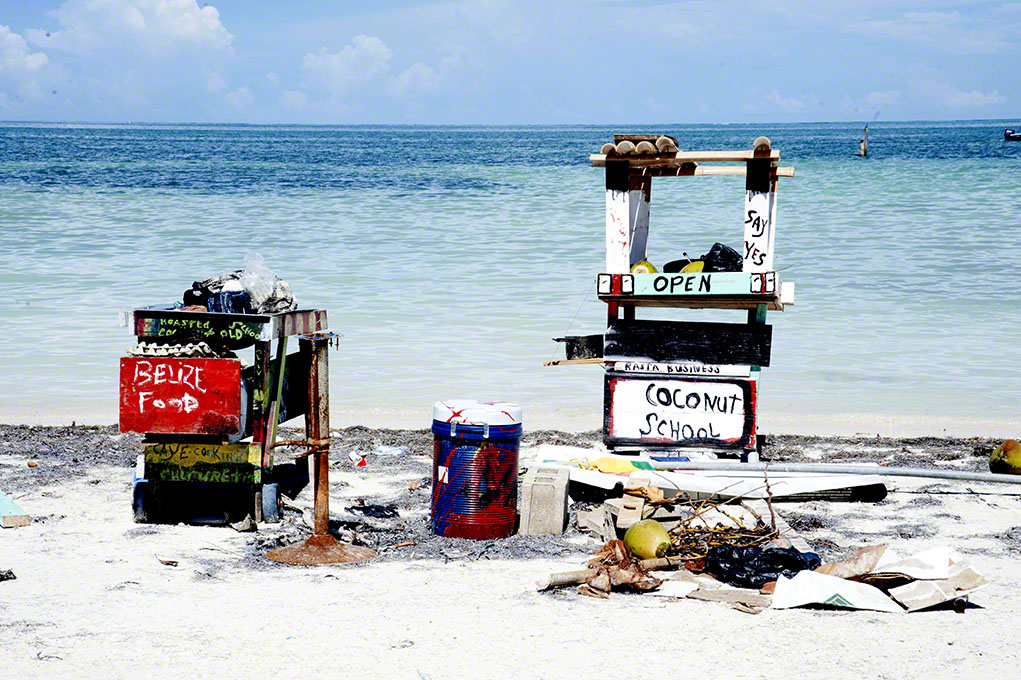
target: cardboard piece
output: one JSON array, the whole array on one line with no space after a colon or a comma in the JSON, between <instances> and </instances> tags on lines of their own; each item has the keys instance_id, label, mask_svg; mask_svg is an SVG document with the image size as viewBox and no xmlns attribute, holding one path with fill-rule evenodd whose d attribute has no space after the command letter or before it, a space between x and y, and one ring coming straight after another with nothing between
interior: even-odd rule
<instances>
[{"instance_id":1,"label":"cardboard piece","mask_svg":"<svg viewBox=\"0 0 1021 680\"><path fill-rule=\"evenodd\" d=\"M968 596L971 593L988 584L987 580L966 561L952 563L949 571L948 578L939 580L919 580L891 589L889 595L911 612L921 610Z\"/></svg>"},{"instance_id":2,"label":"cardboard piece","mask_svg":"<svg viewBox=\"0 0 1021 680\"><path fill-rule=\"evenodd\" d=\"M772 600L770 596L760 594L758 590L739 588L704 589L700 588L689 593L687 598L716 602L723 602L731 604L743 604L751 607L764 608L769 607Z\"/></svg>"},{"instance_id":3,"label":"cardboard piece","mask_svg":"<svg viewBox=\"0 0 1021 680\"><path fill-rule=\"evenodd\" d=\"M853 609L861 609L890 612L904 612L903 608L878 588L866 584L808 570L797 573L792 580L781 576L777 582L772 601L772 607L780 609L811 605L822 605Z\"/></svg>"},{"instance_id":4,"label":"cardboard piece","mask_svg":"<svg viewBox=\"0 0 1021 680\"><path fill-rule=\"evenodd\" d=\"M850 556L839 562L823 564L814 571L818 573L829 575L845 579L857 578L871 573L876 567L887 550L886 546L871 546L859 549Z\"/></svg>"},{"instance_id":5,"label":"cardboard piece","mask_svg":"<svg viewBox=\"0 0 1021 680\"><path fill-rule=\"evenodd\" d=\"M664 580L656 590L650 591L646 595L673 598L683 598L699 588L699 584L690 581L668 580Z\"/></svg>"}]
</instances>

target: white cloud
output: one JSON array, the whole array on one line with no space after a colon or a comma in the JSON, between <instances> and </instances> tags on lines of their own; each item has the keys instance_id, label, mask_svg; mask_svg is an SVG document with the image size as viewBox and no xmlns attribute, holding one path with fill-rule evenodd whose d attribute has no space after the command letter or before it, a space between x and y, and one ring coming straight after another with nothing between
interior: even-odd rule
<instances>
[{"instance_id":1,"label":"white cloud","mask_svg":"<svg viewBox=\"0 0 1021 680\"><path fill-rule=\"evenodd\" d=\"M280 98L281 104L286 108L293 111L302 111L306 109L308 102L308 98L303 92L291 90L283 92Z\"/></svg>"},{"instance_id":2,"label":"white cloud","mask_svg":"<svg viewBox=\"0 0 1021 680\"><path fill-rule=\"evenodd\" d=\"M281 82L280 76L274 72L268 72L265 77L268 82L276 86L279 86Z\"/></svg>"},{"instance_id":3,"label":"white cloud","mask_svg":"<svg viewBox=\"0 0 1021 680\"><path fill-rule=\"evenodd\" d=\"M902 102L903 92L899 89L872 91L861 98L856 100L846 95L841 103L844 108L859 114L863 113L872 116L878 116L895 108Z\"/></svg>"},{"instance_id":4,"label":"white cloud","mask_svg":"<svg viewBox=\"0 0 1021 680\"><path fill-rule=\"evenodd\" d=\"M403 71L398 76L390 78L387 87L388 91L396 95L401 96L427 94L436 90L439 85L439 76L433 68L421 62L417 62Z\"/></svg>"},{"instance_id":5,"label":"white cloud","mask_svg":"<svg viewBox=\"0 0 1021 680\"><path fill-rule=\"evenodd\" d=\"M765 98L765 101L774 106L786 111L796 111L801 109L805 106L802 101L796 98L790 97L782 97L779 93L777 89L773 89Z\"/></svg>"},{"instance_id":6,"label":"white cloud","mask_svg":"<svg viewBox=\"0 0 1021 680\"><path fill-rule=\"evenodd\" d=\"M255 99L247 86L243 86L230 92L226 95L228 102L236 109L243 109L248 107L254 103Z\"/></svg>"},{"instance_id":7,"label":"white cloud","mask_svg":"<svg viewBox=\"0 0 1021 680\"><path fill-rule=\"evenodd\" d=\"M21 35L10 31L8 26L0 25L0 71L17 72L31 72L36 71L48 64L48 57L42 52L30 52L27 42Z\"/></svg>"},{"instance_id":8,"label":"white cloud","mask_svg":"<svg viewBox=\"0 0 1021 680\"><path fill-rule=\"evenodd\" d=\"M179 49L230 50L233 37L222 24L218 10L210 4L200 8L195 0L68 0L50 14L60 23L60 30L50 31L31 29L25 32L29 41L41 47L79 53L122 50L158 53Z\"/></svg>"},{"instance_id":9,"label":"white cloud","mask_svg":"<svg viewBox=\"0 0 1021 680\"><path fill-rule=\"evenodd\" d=\"M227 83L222 76L215 72L209 71L206 76L205 86L208 92L217 92L222 90L227 87Z\"/></svg>"},{"instance_id":10,"label":"white cloud","mask_svg":"<svg viewBox=\"0 0 1021 680\"><path fill-rule=\"evenodd\" d=\"M909 88L910 94L914 97L930 103L934 106L955 111L961 111L981 108L1003 103L1007 100L995 90L986 93L976 90L963 90L951 84L934 79L924 79L912 82Z\"/></svg>"},{"instance_id":11,"label":"white cloud","mask_svg":"<svg viewBox=\"0 0 1021 680\"><path fill-rule=\"evenodd\" d=\"M925 12L905 12L896 18L874 19L850 23L846 30L853 33L890 39L896 41L936 46L940 51L967 54L977 54L1002 52L1015 46L1021 23L1002 8L990 14L980 13L974 16L963 16L958 12L929 11Z\"/></svg>"},{"instance_id":12,"label":"white cloud","mask_svg":"<svg viewBox=\"0 0 1021 680\"><path fill-rule=\"evenodd\" d=\"M379 37L360 35L355 37L351 43L338 52L329 52L323 47L316 53L306 53L303 59L302 68L304 73L303 84L308 89L326 91L334 97L338 97L352 86L372 79L388 70L392 52Z\"/></svg>"}]
</instances>

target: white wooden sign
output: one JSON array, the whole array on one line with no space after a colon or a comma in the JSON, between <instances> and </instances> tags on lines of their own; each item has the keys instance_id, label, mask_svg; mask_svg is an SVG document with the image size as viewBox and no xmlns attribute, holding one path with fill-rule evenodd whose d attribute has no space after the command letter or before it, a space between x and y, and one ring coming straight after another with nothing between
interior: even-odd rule
<instances>
[{"instance_id":1,"label":"white wooden sign","mask_svg":"<svg viewBox=\"0 0 1021 680\"><path fill-rule=\"evenodd\" d=\"M620 372L671 375L712 376L723 377L750 377L751 367L747 365L717 364L708 364L695 362L667 363L630 361L616 361L612 369Z\"/></svg>"},{"instance_id":2,"label":"white wooden sign","mask_svg":"<svg viewBox=\"0 0 1021 680\"><path fill-rule=\"evenodd\" d=\"M754 407L755 389L753 380L691 380L672 378L652 378L625 376L607 373L605 400L605 431L608 442L656 442L698 445L753 446L755 436Z\"/></svg>"},{"instance_id":3,"label":"white wooden sign","mask_svg":"<svg viewBox=\"0 0 1021 680\"><path fill-rule=\"evenodd\" d=\"M632 265L646 258L649 224L650 205L646 192L641 189L633 190L606 189L606 273L628 273Z\"/></svg>"},{"instance_id":4,"label":"white wooden sign","mask_svg":"<svg viewBox=\"0 0 1021 680\"><path fill-rule=\"evenodd\" d=\"M772 270L775 234L776 193L772 191L766 192L747 190L745 198L743 220L745 228L744 237L744 255L743 272L763 272Z\"/></svg>"}]
</instances>

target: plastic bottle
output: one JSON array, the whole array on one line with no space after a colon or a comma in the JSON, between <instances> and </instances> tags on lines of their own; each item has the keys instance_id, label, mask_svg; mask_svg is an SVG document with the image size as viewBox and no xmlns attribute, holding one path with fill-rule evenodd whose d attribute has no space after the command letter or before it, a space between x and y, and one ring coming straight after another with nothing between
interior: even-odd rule
<instances>
[{"instance_id":1,"label":"plastic bottle","mask_svg":"<svg viewBox=\"0 0 1021 680\"><path fill-rule=\"evenodd\" d=\"M257 311L272 294L274 289L276 278L273 272L267 267L261 254L249 252L245 257L245 268L240 277L240 282L243 288L248 292L253 310Z\"/></svg>"}]
</instances>

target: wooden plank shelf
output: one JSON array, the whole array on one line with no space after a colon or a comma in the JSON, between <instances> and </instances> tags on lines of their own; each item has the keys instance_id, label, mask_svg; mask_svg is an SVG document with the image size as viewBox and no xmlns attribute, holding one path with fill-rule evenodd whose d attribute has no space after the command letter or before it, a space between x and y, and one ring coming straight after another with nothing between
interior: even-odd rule
<instances>
[{"instance_id":1,"label":"wooden plank shelf","mask_svg":"<svg viewBox=\"0 0 1021 680\"><path fill-rule=\"evenodd\" d=\"M772 327L766 324L690 322L653 320L628 320L618 319L609 325L605 333L604 356L608 361L621 362L720 364L732 364L768 366L770 362Z\"/></svg>"},{"instance_id":2,"label":"wooden plank shelf","mask_svg":"<svg viewBox=\"0 0 1021 680\"><path fill-rule=\"evenodd\" d=\"M322 331L327 328L326 310L313 309L271 314L238 314L186 311L157 306L137 309L132 311L132 324L136 336L142 341L160 340L170 342L188 342L205 341L228 346L232 349L239 349L251 346L256 342L282 338L292 335Z\"/></svg>"},{"instance_id":3,"label":"wooden plank shelf","mask_svg":"<svg viewBox=\"0 0 1021 680\"><path fill-rule=\"evenodd\" d=\"M747 168L740 166L727 166L723 165L709 166L685 163L679 166L647 167L642 168L643 172L654 177L717 176L747 176ZM776 167L772 177L795 177L794 167Z\"/></svg>"},{"instance_id":4,"label":"wooden plank shelf","mask_svg":"<svg viewBox=\"0 0 1021 680\"><path fill-rule=\"evenodd\" d=\"M768 159L772 161L779 161L781 153L777 150L771 150L764 152L758 152L751 150L740 150L736 151L707 151L689 152L679 151L671 153L639 155L591 154L589 159L593 167L605 167L608 162L627 162L629 166L634 167L679 166L686 163L721 162L745 162L752 159Z\"/></svg>"},{"instance_id":5,"label":"wooden plank shelf","mask_svg":"<svg viewBox=\"0 0 1021 680\"><path fill-rule=\"evenodd\" d=\"M753 310L764 304L769 311L783 311L784 306L777 295L763 295L680 297L661 296L651 297L640 296L600 295L599 299L608 303L618 303L623 306L658 308Z\"/></svg>"},{"instance_id":6,"label":"wooden plank shelf","mask_svg":"<svg viewBox=\"0 0 1021 680\"><path fill-rule=\"evenodd\" d=\"M794 305L794 286L790 282L785 290L777 272L666 273L646 274L600 274L597 278L597 292L599 299L605 302L631 306L656 307L738 309L753 309L765 304L770 311L782 311L786 305Z\"/></svg>"}]
</instances>

